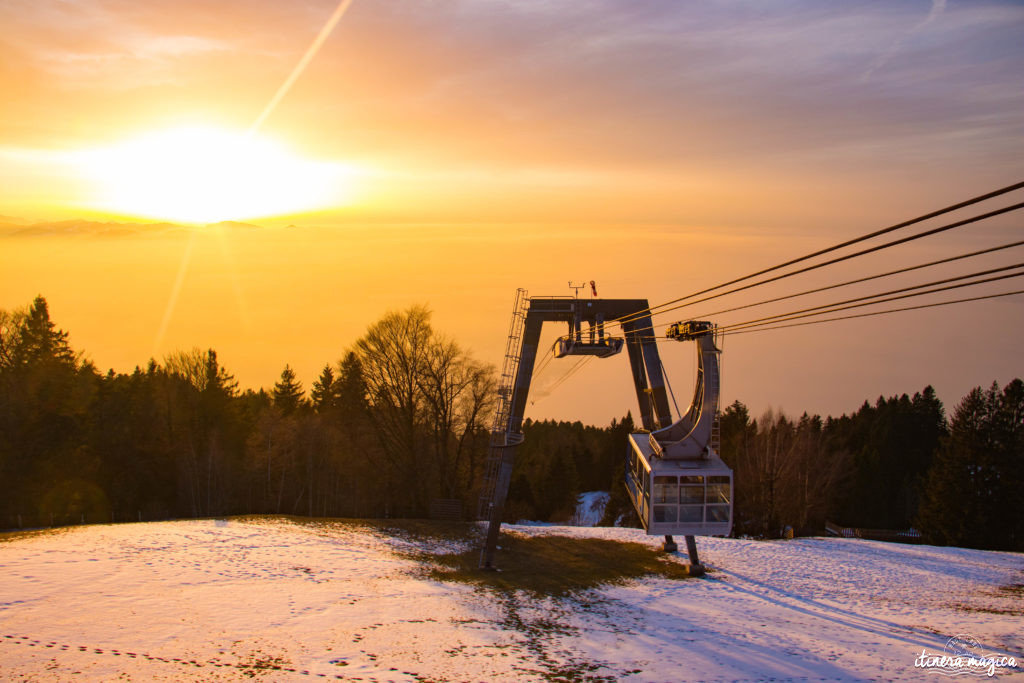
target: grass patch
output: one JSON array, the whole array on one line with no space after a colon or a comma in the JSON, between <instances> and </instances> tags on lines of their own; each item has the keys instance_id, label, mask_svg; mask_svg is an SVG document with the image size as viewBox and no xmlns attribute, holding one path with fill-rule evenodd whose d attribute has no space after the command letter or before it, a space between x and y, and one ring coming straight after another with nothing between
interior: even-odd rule
<instances>
[{"instance_id":1,"label":"grass patch","mask_svg":"<svg viewBox=\"0 0 1024 683\"><path fill-rule=\"evenodd\" d=\"M999 587L1001 592L1012 596L1024 598L1024 583L1015 583L1006 585Z\"/></svg>"},{"instance_id":2,"label":"grass patch","mask_svg":"<svg viewBox=\"0 0 1024 683\"><path fill-rule=\"evenodd\" d=\"M244 515L227 518L231 521L242 523L287 522L300 526L326 530L341 528L350 531L373 533L380 536L396 538L412 543L476 543L479 537L479 531L474 523L466 522L442 522L423 519L374 519L352 518L308 517L285 515Z\"/></svg>"},{"instance_id":3,"label":"grass patch","mask_svg":"<svg viewBox=\"0 0 1024 683\"><path fill-rule=\"evenodd\" d=\"M379 534L399 538L413 543L420 542L427 542L442 543L446 542L478 544L481 538L479 527L475 523L467 522L446 522L421 519L389 519L387 520L360 520L363 527Z\"/></svg>"},{"instance_id":4,"label":"grass patch","mask_svg":"<svg viewBox=\"0 0 1024 683\"><path fill-rule=\"evenodd\" d=\"M974 606L961 603L954 603L949 606L960 611L990 614L1004 616L1024 616L1024 609L1016 608L1000 608L994 607Z\"/></svg>"},{"instance_id":5,"label":"grass patch","mask_svg":"<svg viewBox=\"0 0 1024 683\"><path fill-rule=\"evenodd\" d=\"M639 543L550 535L528 536L504 533L501 537L495 559L496 571L486 571L479 568L480 554L479 543L474 543L471 549L462 553L446 555L428 555L422 558L429 561L428 576L433 579L471 584L501 592L522 591L542 596L562 596L612 584L620 584L651 575L676 580L690 578L689 566L668 557L652 547Z\"/></svg>"},{"instance_id":6,"label":"grass patch","mask_svg":"<svg viewBox=\"0 0 1024 683\"><path fill-rule=\"evenodd\" d=\"M1012 583L1000 586L990 594L1000 598L1009 598L1010 606L1006 607L1000 606L979 606L957 603L949 605L954 608L963 611L998 615L1003 616L1024 616L1024 583Z\"/></svg>"},{"instance_id":7,"label":"grass patch","mask_svg":"<svg viewBox=\"0 0 1024 683\"><path fill-rule=\"evenodd\" d=\"M677 580L691 578L689 566L651 546L640 543L553 535L528 535L502 532L495 560L498 571L486 571L479 568L484 527L470 522L442 522L419 519L389 519L383 520L299 517L287 516L247 516L232 519L239 521L284 520L298 525L328 530L333 527L368 532L405 541L418 548L394 551L422 564L422 575L430 579L469 584L504 593L523 591L539 596L561 597L610 584L620 584L647 576L655 576ZM465 548L455 553L437 552L430 548L435 544Z\"/></svg>"},{"instance_id":8,"label":"grass patch","mask_svg":"<svg viewBox=\"0 0 1024 683\"><path fill-rule=\"evenodd\" d=\"M443 522L420 519L376 519L316 518L282 515L245 515L228 518L239 523L283 522L327 532L334 528L400 539L414 547L392 550L421 564L420 574L430 579L468 584L506 594L521 590L536 596L564 597L606 585L621 584L649 576L678 580L692 578L689 565L649 545L604 539L553 535L530 535L502 532L495 560L496 572L479 569L484 527L473 522ZM435 544L442 546L441 550L430 547ZM445 552L454 547L458 552Z\"/></svg>"}]
</instances>

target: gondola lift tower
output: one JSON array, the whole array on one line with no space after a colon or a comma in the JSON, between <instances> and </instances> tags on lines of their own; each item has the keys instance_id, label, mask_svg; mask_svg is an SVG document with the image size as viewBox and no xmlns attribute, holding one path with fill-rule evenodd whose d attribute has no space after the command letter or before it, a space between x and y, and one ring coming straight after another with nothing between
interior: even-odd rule
<instances>
[{"instance_id":1,"label":"gondola lift tower","mask_svg":"<svg viewBox=\"0 0 1024 683\"><path fill-rule=\"evenodd\" d=\"M665 535L664 550L676 551L674 536L684 535L693 573L702 573L695 542L695 536L725 536L731 532L733 512L733 472L719 457L720 346L716 343L716 326L706 321L681 321L668 327L666 338L697 343L697 374L691 406L673 422L648 301L643 299L599 299L594 281L589 281L594 298L578 299L579 288L569 281L577 296L528 297L526 289L517 289L499 386L497 408L491 432L490 447L478 515L489 522L480 562L481 569L493 569L495 552L517 448L523 441L522 424L543 324L547 322L567 322L569 332L555 341L554 357L579 356L611 357L627 350L643 430L629 435L625 461L626 487L631 501L648 535ZM621 326L622 336L610 336L604 327L614 321Z\"/></svg>"}]
</instances>

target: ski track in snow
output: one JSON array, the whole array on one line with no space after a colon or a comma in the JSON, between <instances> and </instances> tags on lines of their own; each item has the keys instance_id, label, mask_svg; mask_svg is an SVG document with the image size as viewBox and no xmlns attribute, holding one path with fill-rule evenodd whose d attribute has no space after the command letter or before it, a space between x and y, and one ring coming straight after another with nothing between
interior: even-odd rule
<instances>
[{"instance_id":1,"label":"ski track in snow","mask_svg":"<svg viewBox=\"0 0 1024 683\"><path fill-rule=\"evenodd\" d=\"M952 635L971 634L991 653L1024 658L1024 597L1002 586L1024 583L1024 554L815 538L770 542L735 539L698 538L701 558L711 570L706 578L681 581L651 578L562 598L533 599L524 594L502 595L416 576L418 563L394 552L423 546L431 553L460 551L458 543L421 544L347 526L303 526L283 520L214 520L82 527L0 542L0 679L36 681L95 680L177 681L290 680L437 681L604 680L644 681L841 680L935 678L912 665L923 649L939 655ZM659 544L635 529L512 526L511 533L580 536ZM1021 677L1022 669L999 674Z\"/></svg>"}]
</instances>

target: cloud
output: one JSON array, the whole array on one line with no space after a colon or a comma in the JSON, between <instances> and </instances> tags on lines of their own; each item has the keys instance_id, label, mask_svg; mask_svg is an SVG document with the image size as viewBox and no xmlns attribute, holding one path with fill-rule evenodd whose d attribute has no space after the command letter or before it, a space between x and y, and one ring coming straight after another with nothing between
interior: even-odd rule
<instances>
[{"instance_id":1,"label":"cloud","mask_svg":"<svg viewBox=\"0 0 1024 683\"><path fill-rule=\"evenodd\" d=\"M186 84L195 78L195 60L212 56L267 51L265 47L247 47L248 37L273 31L273 24L265 22L258 33L238 30L263 19L260 2L252 3L251 8L237 7L239 16L215 21L210 12L217 5L186 2L165 5L160 3L131 3L120 0L62 1L50 0L13 0L0 6L0 24L6 26L0 39L8 48L9 54L28 68L40 70L49 80L51 85L69 89L129 89L172 82ZM288 26L277 21L278 29Z\"/></svg>"},{"instance_id":2,"label":"cloud","mask_svg":"<svg viewBox=\"0 0 1024 683\"><path fill-rule=\"evenodd\" d=\"M865 83L859 78L865 66L892 42L894 27L913 18L906 5L789 3L785 5L646 2L543 5L528 3L444 3L407 11L390 31L410 62L406 114L431 120L451 117L461 121L450 153L532 155L535 163L570 158L583 162L678 164L698 159L703 163L730 164L764 155L798 157L810 151L885 139L898 146L914 140L918 153L926 153L929 141L967 123L977 125L977 108L1006 112L1021 111L1021 94L1003 63L1024 67L1021 48L1007 46L1024 26L1024 14L1018 8L985 4L968 11L944 14L940 31L912 45L886 79ZM1004 54L992 54L985 42L1004 42ZM372 73L379 68L371 61L359 67ZM382 125L392 126L385 112Z\"/></svg>"},{"instance_id":3,"label":"cloud","mask_svg":"<svg viewBox=\"0 0 1024 683\"><path fill-rule=\"evenodd\" d=\"M128 44L103 52L50 51L38 58L39 65L50 77L58 79L67 89L90 89L101 85L106 89L122 90L187 82L190 78L181 72L181 60L227 49L224 45L208 39L190 36L179 36L171 37L159 36L149 40L139 37Z\"/></svg>"},{"instance_id":4,"label":"cloud","mask_svg":"<svg viewBox=\"0 0 1024 683\"><path fill-rule=\"evenodd\" d=\"M74 89L103 88L128 89L171 83L186 83L191 78L187 70L194 66L190 60L218 53L226 53L233 49L231 43L205 36L152 34L141 31L132 31L124 34L114 34L105 44L94 46L72 46L68 49L56 48L36 51L33 56L37 66L65 87Z\"/></svg>"},{"instance_id":5,"label":"cloud","mask_svg":"<svg viewBox=\"0 0 1024 683\"><path fill-rule=\"evenodd\" d=\"M907 32L891 43L888 49L878 56L861 76L861 80L867 81L873 73L882 67L894 57L912 35L922 30L938 18L945 10L947 0L932 0L932 6L927 16Z\"/></svg>"},{"instance_id":6,"label":"cloud","mask_svg":"<svg viewBox=\"0 0 1024 683\"><path fill-rule=\"evenodd\" d=\"M1019 74L1024 72L1024 7L1009 2L895 3L873 0L835 4L798 0L770 4L755 2L453 0L419 3L402 0L357 0L265 126L319 157L363 161L398 175L408 172L443 175L466 169L493 169L493 180L523 186L522 177L557 187L558 179L584 168L606 188L630 186L629 179L709 177L721 186L742 176L753 183L792 172L823 179L882 171L910 175L947 166L988 165L986 173L1020 175L1024 103ZM1 143L28 145L7 131L30 127L37 147L77 135L115 139L123 131L165 126L171 116L213 117L215 124L246 127L255 120L331 13L337 0L285 4L268 0L183 0L172 5L114 0L67 2L12 0L0 6L0 41L16 47L6 72L0 64L0 87L13 94L0 119ZM75 111L76 127L67 124L66 111Z\"/></svg>"}]
</instances>

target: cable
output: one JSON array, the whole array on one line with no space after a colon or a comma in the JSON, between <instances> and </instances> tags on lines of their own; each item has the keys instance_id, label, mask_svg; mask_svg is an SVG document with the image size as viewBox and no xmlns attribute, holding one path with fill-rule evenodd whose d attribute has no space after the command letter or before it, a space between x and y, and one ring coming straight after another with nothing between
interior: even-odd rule
<instances>
[{"instance_id":1,"label":"cable","mask_svg":"<svg viewBox=\"0 0 1024 683\"><path fill-rule=\"evenodd\" d=\"M734 284L764 274L864 241L980 202L1023 188L1024 182L1019 182L1012 185L990 192L897 224L861 236L774 266L720 284L710 288L645 309L611 322L626 322L669 305Z\"/></svg>"},{"instance_id":2,"label":"cable","mask_svg":"<svg viewBox=\"0 0 1024 683\"><path fill-rule=\"evenodd\" d=\"M892 226L847 241L827 248L747 275L683 297L654 306L612 322L626 322L635 317L692 297L709 292L791 265L876 237L973 204L1005 194L1024 187L1024 182L1019 182L1014 184L970 199Z\"/></svg>"},{"instance_id":3,"label":"cable","mask_svg":"<svg viewBox=\"0 0 1024 683\"><path fill-rule=\"evenodd\" d=\"M946 263L994 252L1018 246L1024 245L1024 240L974 252L891 271L805 291L798 293L765 300L755 303L714 312L701 316L696 316L696 319L705 319L718 315L794 298L810 294L868 281Z\"/></svg>"},{"instance_id":4,"label":"cable","mask_svg":"<svg viewBox=\"0 0 1024 683\"><path fill-rule=\"evenodd\" d=\"M682 418L682 414L680 410L670 383L668 378L668 374L659 356L659 363L665 383L667 387L677 414L681 420Z\"/></svg>"},{"instance_id":5,"label":"cable","mask_svg":"<svg viewBox=\"0 0 1024 683\"><path fill-rule=\"evenodd\" d=\"M806 309L788 314L783 314L723 327L725 333L729 334L737 330L742 329L791 320L860 307L866 306L938 292L1024 276L1024 272L1021 272L970 282L927 290L893 297L832 308L828 306L818 307L826 310Z\"/></svg>"},{"instance_id":6,"label":"cable","mask_svg":"<svg viewBox=\"0 0 1024 683\"><path fill-rule=\"evenodd\" d=\"M864 317L876 316L898 312L923 309L961 303L992 299L1020 294L1024 294L1024 290L1013 291L976 297L919 305L845 316L767 327L760 327L729 333L733 335L746 334L802 326L812 325Z\"/></svg>"},{"instance_id":7,"label":"cable","mask_svg":"<svg viewBox=\"0 0 1024 683\"><path fill-rule=\"evenodd\" d=\"M540 363L533 371L532 373L534 380L539 377L540 373L544 370L554 357L554 353L553 353L557 340L551 345L551 346L545 354Z\"/></svg>"},{"instance_id":8,"label":"cable","mask_svg":"<svg viewBox=\"0 0 1024 683\"><path fill-rule=\"evenodd\" d=\"M720 326L721 331L729 333L733 330L773 323L785 319L794 319L805 316L799 314L817 315L858 306L846 306L860 302L859 306L870 305L888 301L942 291L1015 277L1024 276L1024 273L1020 273L974 281L950 287L940 287L908 295L883 299L882 297L967 279L1015 269L1024 268L1024 262L1012 265L979 271L973 273L886 291L773 315L747 321ZM658 337L650 336L637 339L658 341ZM872 299L879 299L879 301L868 301Z\"/></svg>"},{"instance_id":9,"label":"cable","mask_svg":"<svg viewBox=\"0 0 1024 683\"><path fill-rule=\"evenodd\" d=\"M661 315L670 311L717 298L765 284L773 282L860 256L894 246L946 231L998 215L1024 208L1024 202L1009 206L949 224L876 246L777 276L746 285L687 303L678 305L653 314ZM716 287L676 300L677 301L716 289Z\"/></svg>"},{"instance_id":10,"label":"cable","mask_svg":"<svg viewBox=\"0 0 1024 683\"><path fill-rule=\"evenodd\" d=\"M547 390L549 394L562 385L585 365L594 356L583 356L568 372L561 377Z\"/></svg>"},{"instance_id":11,"label":"cable","mask_svg":"<svg viewBox=\"0 0 1024 683\"><path fill-rule=\"evenodd\" d=\"M569 370L559 377L548 387L537 392L534 399L529 402L532 406L538 401L542 400L547 397L563 384L593 357L591 356L581 356Z\"/></svg>"},{"instance_id":12,"label":"cable","mask_svg":"<svg viewBox=\"0 0 1024 683\"><path fill-rule=\"evenodd\" d=\"M808 266L687 303L674 306L680 302L799 263L1022 188L1023 181L858 237L715 286L644 309L604 323L621 325L649 316L653 332L653 316L787 278L973 223L1024 208L1024 201L846 255ZM834 321L1006 296L1023 292L1013 292L821 320L777 326L773 323L783 322L877 304L1006 279L1024 276L1024 272L1016 273L884 298L889 295L1021 267L1023 263L881 293L721 327L722 334L738 334ZM905 268L722 311L711 315L743 309L911 271L1020 245L1023 241ZM547 390L548 396L578 371L593 357L585 356ZM641 337L633 331L636 340L668 341L653 336ZM535 374L546 368L549 358L542 361Z\"/></svg>"}]
</instances>

